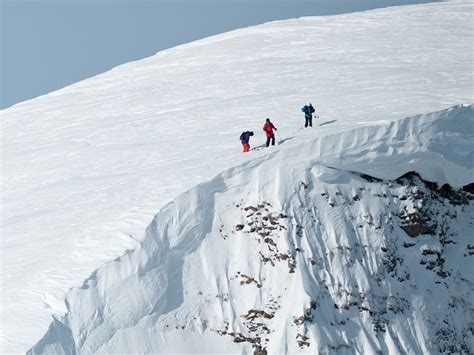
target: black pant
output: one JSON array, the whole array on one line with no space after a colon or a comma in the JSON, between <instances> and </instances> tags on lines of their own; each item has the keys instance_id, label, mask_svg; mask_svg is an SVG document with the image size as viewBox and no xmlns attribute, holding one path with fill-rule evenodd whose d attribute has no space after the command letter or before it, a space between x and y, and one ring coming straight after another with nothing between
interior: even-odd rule
<instances>
[{"instance_id":1,"label":"black pant","mask_svg":"<svg viewBox=\"0 0 474 355\"><path fill-rule=\"evenodd\" d=\"M305 116L305 127L308 127L308 125L312 127L312 115L308 116Z\"/></svg>"},{"instance_id":2,"label":"black pant","mask_svg":"<svg viewBox=\"0 0 474 355\"><path fill-rule=\"evenodd\" d=\"M274 145L275 145L275 138L273 134L271 137L267 137L266 146L267 147L269 147L270 143L271 140L271 144Z\"/></svg>"}]
</instances>

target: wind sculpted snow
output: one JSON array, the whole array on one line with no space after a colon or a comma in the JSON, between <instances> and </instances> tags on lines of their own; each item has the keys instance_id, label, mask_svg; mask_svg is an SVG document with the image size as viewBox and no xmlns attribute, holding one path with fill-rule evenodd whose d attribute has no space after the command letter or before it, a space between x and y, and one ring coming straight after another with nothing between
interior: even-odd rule
<instances>
[{"instance_id":1,"label":"wind sculpted snow","mask_svg":"<svg viewBox=\"0 0 474 355\"><path fill-rule=\"evenodd\" d=\"M275 22L231 32L168 50L146 59L121 66L101 75L2 111L2 235L1 256L2 270L0 324L1 352L26 351L47 330L51 312L59 318L68 310L62 299L69 288L78 286L100 265L123 254L126 249L139 248L146 237L144 230L159 210L181 193L231 167L255 158L265 160L281 149L306 152L310 160L334 148L343 159L335 155L321 155L321 163L344 170L366 171L363 165L373 162L374 174L386 178L390 162L401 171L392 171L389 177L398 177L409 168L418 168L423 177L458 187L465 182L469 169L465 164L469 149L444 128L432 131L440 136L424 155L427 138L420 133L420 140L405 147L391 132L407 132L403 122L385 125L392 121L473 101L472 76L473 11L471 2L456 1L385 9L337 16L298 19ZM253 147L264 142L264 133L260 131L266 117L273 119L284 145L243 156L238 138L242 131L252 129L258 134L250 141ZM308 101L312 101L321 117L312 131L299 131L304 122L300 108ZM471 109L458 107L447 111L447 123L455 120L450 112L464 115ZM376 151L357 149L373 138L379 139ZM366 127L365 136L350 137L348 131L357 127ZM163 308L169 314L181 302L179 297ZM422 142L416 162L406 160ZM455 153L443 146L443 136L447 137ZM147 292L155 296L165 288L160 286ZM102 334L97 343L110 344ZM153 308L143 311L160 314L161 310ZM180 266L179 252L172 261ZM92 338L88 338L84 346L91 346ZM337 150L342 142L347 151ZM286 168L275 166L276 172Z\"/></svg>"},{"instance_id":2,"label":"wind sculpted snow","mask_svg":"<svg viewBox=\"0 0 474 355\"><path fill-rule=\"evenodd\" d=\"M472 145L474 121L474 107L459 106L443 111L370 127L358 128L343 134L293 141L278 151L262 156L229 170L181 195L161 210L147 229L146 237L135 250L101 267L79 288L71 290L66 297L67 315L53 322L48 332L30 353L118 353L173 353L177 352L222 353L348 353L411 353L472 352L474 338L471 331L473 277L469 267L473 255L472 224L474 217L472 188L459 188L472 182ZM325 164L351 158L353 171ZM356 159L362 152L378 152L378 159ZM397 152L386 152L385 144L390 144ZM440 140L449 154L440 154ZM439 183L426 181L427 177L437 177Z\"/></svg>"}]
</instances>

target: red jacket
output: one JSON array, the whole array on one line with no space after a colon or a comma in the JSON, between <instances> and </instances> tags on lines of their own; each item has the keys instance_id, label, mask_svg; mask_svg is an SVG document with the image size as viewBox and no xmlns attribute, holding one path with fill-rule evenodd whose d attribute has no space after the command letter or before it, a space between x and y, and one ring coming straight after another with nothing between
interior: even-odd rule
<instances>
[{"instance_id":1,"label":"red jacket","mask_svg":"<svg viewBox=\"0 0 474 355\"><path fill-rule=\"evenodd\" d=\"M264 126L263 125L263 129L266 133L266 137L269 138L273 137L274 136L273 129L277 130L275 126L270 122L266 122Z\"/></svg>"}]
</instances>

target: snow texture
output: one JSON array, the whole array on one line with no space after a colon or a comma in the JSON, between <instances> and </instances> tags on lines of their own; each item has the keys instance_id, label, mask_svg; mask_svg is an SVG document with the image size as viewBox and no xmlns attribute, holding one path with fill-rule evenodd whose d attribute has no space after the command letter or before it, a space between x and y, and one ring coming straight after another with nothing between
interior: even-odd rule
<instances>
[{"instance_id":1,"label":"snow texture","mask_svg":"<svg viewBox=\"0 0 474 355\"><path fill-rule=\"evenodd\" d=\"M277 210L293 204L292 183L299 184L298 176L319 166L314 183L339 184L354 177L350 170L389 180L415 170L424 179L459 188L472 182L472 108L473 96L473 4L464 0L375 10L361 13L280 21L230 32L158 53L152 57L124 65L96 77L1 111L2 176L1 253L2 268L0 329L1 353L26 351L47 331L51 313L57 318L33 351L62 349L66 352L128 348L119 342L136 331L133 346L169 351L188 350L203 346L202 336L182 329L164 333L160 327L192 326L212 340L202 351L242 351L242 344L234 344L216 331L225 331L224 318L234 322L227 327L249 338L239 313L254 305L267 313L250 313L249 318L284 322L311 294L297 287L314 283L311 272L296 271L292 280L271 277L273 283L288 282L295 295L282 294L287 304L284 313L268 320L269 308L279 296L238 289L240 302L234 306L212 304L211 298L233 287L231 278L259 285L266 266L246 257L256 246L230 237L217 242L209 236L216 231L215 219L225 219L228 234L239 215L229 207L229 216L217 209L238 204L241 198L227 186L251 193L246 203L270 202ZM257 146L265 140L261 127L268 116L277 126L281 145L243 155L237 138L243 130L252 129L258 134L250 142ZM429 333L415 311L424 307L426 295L421 291L412 318L414 335L402 335L404 349L422 349ZM294 129L304 123L300 107L312 100L320 117L311 130ZM295 340L280 348L275 339L285 343L292 335L283 325L265 346L269 349L294 349ZM351 288L379 269L376 252L369 267L350 277ZM311 346L336 344L336 333L321 331L310 340ZM383 341L367 333L360 344L366 349L384 349ZM323 230L327 243L320 247L331 250L340 237ZM343 271L329 268L327 278L350 278ZM283 253L290 249L290 235L281 236ZM335 225L349 223L346 215L334 214ZM288 190L280 195L265 190L280 185ZM182 196L169 206L174 197L200 183L204 184ZM468 218L460 212L459 228L473 229L463 221ZM95 271L81 289L76 287L105 261L109 263ZM185 296L199 288L203 298ZM460 321L451 331L458 335L464 323ZM239 337L245 350L251 348L249 341ZM139 294L119 289L125 283ZM238 167L204 183L234 165ZM160 223L153 217L162 207ZM233 262L239 260L239 271L231 268ZM370 198L364 205L375 211ZM196 274L187 258L194 258ZM185 312L202 321L199 326ZM233 175L249 185L235 183ZM128 297L121 304L115 297ZM111 299L110 308L102 303ZM120 309L130 311L129 318ZM341 226L339 232L350 233Z\"/></svg>"}]
</instances>

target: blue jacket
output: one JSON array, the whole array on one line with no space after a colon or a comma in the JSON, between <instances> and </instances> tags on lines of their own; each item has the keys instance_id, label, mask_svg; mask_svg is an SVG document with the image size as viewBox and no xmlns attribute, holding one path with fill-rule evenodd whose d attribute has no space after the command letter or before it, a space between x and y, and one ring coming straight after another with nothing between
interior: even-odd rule
<instances>
[{"instance_id":1,"label":"blue jacket","mask_svg":"<svg viewBox=\"0 0 474 355\"><path fill-rule=\"evenodd\" d=\"M307 105L306 105L300 110L303 112L304 112L306 117L311 117L312 113L316 112L315 111L314 107L310 104L309 106Z\"/></svg>"},{"instance_id":2,"label":"blue jacket","mask_svg":"<svg viewBox=\"0 0 474 355\"><path fill-rule=\"evenodd\" d=\"M248 144L251 136L253 136L253 132L249 131L246 131L241 134L240 139L243 145L244 144Z\"/></svg>"}]
</instances>

